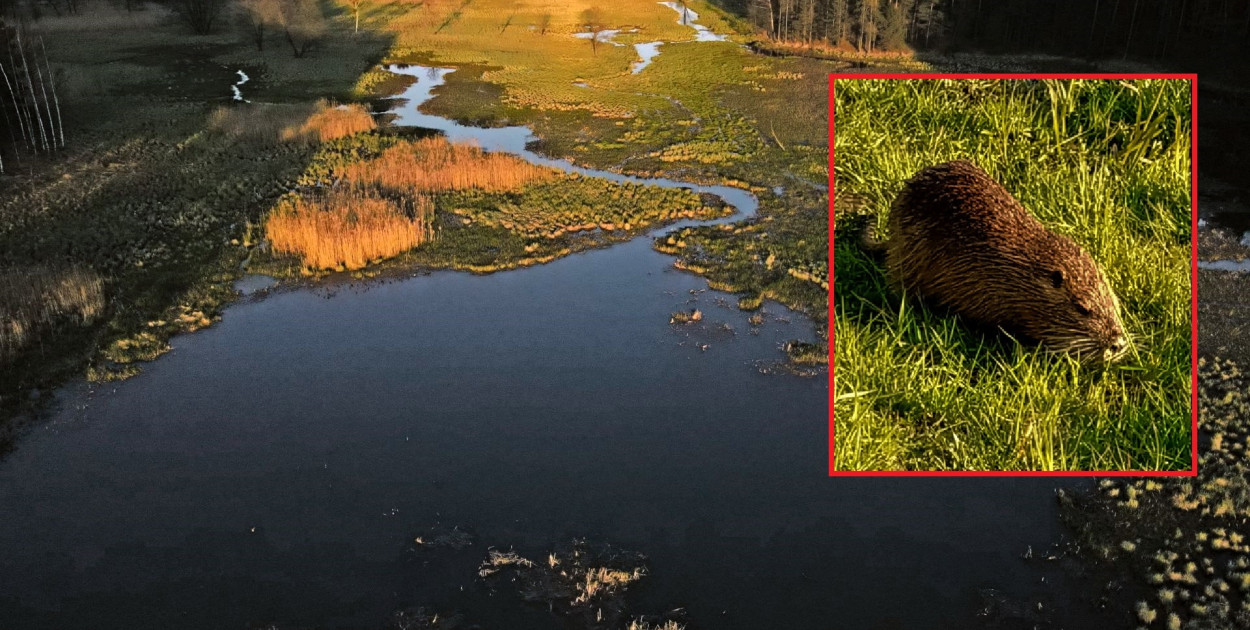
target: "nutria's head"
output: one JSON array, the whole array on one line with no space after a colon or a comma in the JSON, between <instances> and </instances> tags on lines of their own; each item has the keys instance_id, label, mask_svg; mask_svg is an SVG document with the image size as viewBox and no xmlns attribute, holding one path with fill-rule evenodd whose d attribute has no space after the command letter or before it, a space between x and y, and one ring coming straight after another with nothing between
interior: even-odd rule
<instances>
[{"instance_id":1,"label":"nutria's head","mask_svg":"<svg viewBox=\"0 0 1250 630\"><path fill-rule=\"evenodd\" d=\"M1119 303L1104 274L1088 253L1069 239L1052 233L1046 248L1033 251L1040 254L1033 285L1044 305L1036 311L1041 317L1025 322L1025 332L1055 351L1072 353L1084 361L1115 361L1128 350L1129 340L1119 315Z\"/></svg>"}]
</instances>

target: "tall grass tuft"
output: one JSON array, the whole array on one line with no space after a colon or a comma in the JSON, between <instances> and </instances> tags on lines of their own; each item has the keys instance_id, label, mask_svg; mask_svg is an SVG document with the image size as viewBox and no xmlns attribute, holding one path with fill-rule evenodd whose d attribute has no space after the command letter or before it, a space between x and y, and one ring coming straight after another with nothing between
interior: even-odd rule
<instances>
[{"instance_id":1,"label":"tall grass tuft","mask_svg":"<svg viewBox=\"0 0 1250 630\"><path fill-rule=\"evenodd\" d=\"M377 159L348 165L342 173L345 180L359 187L374 186L395 191L433 191L477 189L489 192L510 192L532 182L550 179L557 174L554 170L533 165L513 156L486 152L472 144L454 144L441 137L433 137L386 149Z\"/></svg>"},{"instance_id":2,"label":"tall grass tuft","mask_svg":"<svg viewBox=\"0 0 1250 630\"><path fill-rule=\"evenodd\" d=\"M76 268L57 270L45 267L23 267L0 270L0 364L6 363L37 338L41 331L60 324L89 324L103 312L105 304L103 281L92 271Z\"/></svg>"},{"instance_id":3,"label":"tall grass tuft","mask_svg":"<svg viewBox=\"0 0 1250 630\"><path fill-rule=\"evenodd\" d=\"M360 104L336 105L323 99L318 101L313 112L301 126L288 128L283 131L282 138L286 140L301 138L318 140L324 142L375 129L376 123L372 115Z\"/></svg>"},{"instance_id":4,"label":"tall grass tuft","mask_svg":"<svg viewBox=\"0 0 1250 630\"><path fill-rule=\"evenodd\" d=\"M371 114L360 104L338 105L322 99L311 108L304 104L256 103L218 107L209 115L208 127L232 138L268 144L279 142L295 143L320 141L325 142L375 129L376 124Z\"/></svg>"},{"instance_id":5,"label":"tall grass tuft","mask_svg":"<svg viewBox=\"0 0 1250 630\"><path fill-rule=\"evenodd\" d=\"M366 194L340 191L309 199L298 197L286 200L272 212L266 224L267 237L276 251L299 255L307 266L322 269L360 269L373 260L393 256L426 242L431 236L432 203L428 197L414 195L406 200L410 207L404 209L391 200Z\"/></svg>"}]
</instances>

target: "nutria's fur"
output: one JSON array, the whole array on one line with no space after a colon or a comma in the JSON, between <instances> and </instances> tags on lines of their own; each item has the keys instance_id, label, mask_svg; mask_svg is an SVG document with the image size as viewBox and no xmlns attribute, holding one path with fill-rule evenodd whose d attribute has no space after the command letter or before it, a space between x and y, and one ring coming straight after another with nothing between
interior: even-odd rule
<instances>
[{"instance_id":1,"label":"nutria's fur","mask_svg":"<svg viewBox=\"0 0 1250 630\"><path fill-rule=\"evenodd\" d=\"M1128 342L1118 311L1118 302L1102 271L1089 254L1067 237L1047 230L1007 191L980 168L963 160L925 168L911 178L893 203L888 221L889 239L886 245L886 265L893 285L948 308L976 322L1000 327L1012 334L1038 342L1054 350L1074 353L1085 359L1115 360L1125 352Z\"/></svg>"}]
</instances>

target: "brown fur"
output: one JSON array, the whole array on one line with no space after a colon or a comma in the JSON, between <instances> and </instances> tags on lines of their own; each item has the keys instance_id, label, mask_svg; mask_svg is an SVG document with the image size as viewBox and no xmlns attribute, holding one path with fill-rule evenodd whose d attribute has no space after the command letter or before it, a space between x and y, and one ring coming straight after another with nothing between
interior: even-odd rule
<instances>
[{"instance_id":1,"label":"brown fur","mask_svg":"<svg viewBox=\"0 0 1250 630\"><path fill-rule=\"evenodd\" d=\"M1123 354L1128 342L1118 312L1118 302L1103 273L1087 252L1067 237L1047 230L1007 191L980 168L963 160L925 168L910 178L891 208L886 256L888 274L895 287L911 292L982 324L999 327L1015 335L1041 343L1055 350L1074 353L1085 359L1114 360Z\"/></svg>"}]
</instances>

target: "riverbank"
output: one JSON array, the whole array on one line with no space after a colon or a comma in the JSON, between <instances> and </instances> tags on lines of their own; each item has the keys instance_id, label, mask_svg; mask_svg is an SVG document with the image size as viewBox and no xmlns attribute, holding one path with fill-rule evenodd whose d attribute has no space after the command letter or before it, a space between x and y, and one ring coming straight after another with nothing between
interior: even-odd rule
<instances>
[{"instance_id":1,"label":"riverbank","mask_svg":"<svg viewBox=\"0 0 1250 630\"><path fill-rule=\"evenodd\" d=\"M0 263L9 267L88 268L102 279L105 307L88 325L64 324L43 333L4 368L0 386L0 413L5 417L48 401L54 385L85 370L91 379L105 381L136 373L139 362L165 352L170 336L208 326L235 295L231 287L263 214L307 165L316 145L300 137L279 141L281 129L298 126L315 111L318 98L355 99L358 78L389 46L389 36L367 28L356 36L341 25L342 10L326 15L332 26L322 39L318 53L297 60L272 37L265 51L257 51L249 33L235 19L225 20L213 35L195 37L174 15L158 5L143 5L134 13L94 3L75 16L46 16L30 26L46 42L49 60L61 81L58 91L67 129L67 149L47 159L6 160L5 194L0 205ZM241 89L253 103L266 103L265 115L228 128L218 124L224 111L257 111L232 102L240 70L251 79ZM383 19L383 8L367 13L366 26ZM11 443L13 427L6 423L5 445Z\"/></svg>"}]
</instances>

